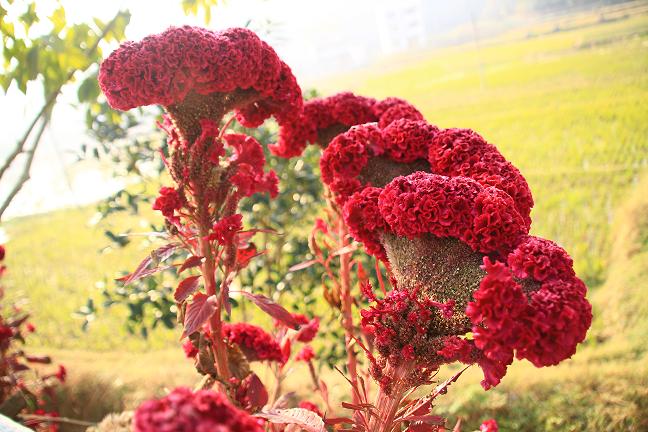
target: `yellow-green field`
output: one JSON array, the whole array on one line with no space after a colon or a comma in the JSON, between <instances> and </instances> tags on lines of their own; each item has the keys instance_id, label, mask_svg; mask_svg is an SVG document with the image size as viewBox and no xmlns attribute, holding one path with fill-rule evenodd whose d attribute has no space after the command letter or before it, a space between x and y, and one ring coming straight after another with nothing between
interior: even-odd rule
<instances>
[{"instance_id":1,"label":"yellow-green field","mask_svg":"<svg viewBox=\"0 0 648 432\"><path fill-rule=\"evenodd\" d=\"M578 274L589 284L597 318L587 343L573 359L556 368L537 370L526 364L515 365L501 386L487 393L478 390L479 372L472 369L450 392L441 409L452 416L464 415L472 428L482 419L496 416L506 430L584 431L648 431L648 360L645 342L648 329L648 309L643 298L648 291L648 145L648 14L644 12L599 22L598 15L582 16L560 31L535 34L516 33L470 45L404 55L368 69L317 84L325 94L348 89L367 96L406 98L422 110L428 120L442 127L468 127L476 130L497 146L526 176L534 194L533 233L557 241L573 255ZM127 334L122 326L124 311L100 317L85 334L71 315L93 291L95 282L134 265L148 250L135 244L124 251L97 254L106 243L100 228L87 225L94 209L85 208L16 220L3 225L9 236L7 285L11 295L27 297L39 333L33 341L37 346L56 349L53 353L68 364L74 379L99 371L111 382L131 384L139 381L152 390L171 377L174 384L192 379L191 368L174 345L178 335L170 331L159 332L146 342ZM138 219L118 218L118 225L138 231Z\"/></svg>"}]
</instances>

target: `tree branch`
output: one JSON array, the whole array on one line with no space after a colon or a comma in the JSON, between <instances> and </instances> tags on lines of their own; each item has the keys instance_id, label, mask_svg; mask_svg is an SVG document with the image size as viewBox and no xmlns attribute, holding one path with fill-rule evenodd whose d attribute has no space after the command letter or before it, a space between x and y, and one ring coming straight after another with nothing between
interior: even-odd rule
<instances>
[{"instance_id":1,"label":"tree branch","mask_svg":"<svg viewBox=\"0 0 648 432\"><path fill-rule=\"evenodd\" d=\"M23 152L26 143L31 133L38 122L42 117L53 105L61 91L63 86L69 82L77 71L83 69L73 69L68 75L66 79L59 84L46 99L45 103L31 123L22 137L18 142L14 149L0 168L0 180L5 173L19 154ZM92 58L98 48L99 44L112 29L122 12L120 10L104 28L92 47L87 50L85 54L87 58ZM34 146L34 151L38 144L38 140L36 140ZM90 66L89 64L83 70Z\"/></svg>"},{"instance_id":2,"label":"tree branch","mask_svg":"<svg viewBox=\"0 0 648 432\"><path fill-rule=\"evenodd\" d=\"M12 201L30 177L30 171L33 161L36 149L47 125L49 123L50 115L45 116L42 121L42 122L35 138L34 144L31 150L27 152L28 156L23 169L21 176L16 182L13 188L4 200L0 208L0 221L2 216ZM49 113L51 113L50 109Z\"/></svg>"}]
</instances>

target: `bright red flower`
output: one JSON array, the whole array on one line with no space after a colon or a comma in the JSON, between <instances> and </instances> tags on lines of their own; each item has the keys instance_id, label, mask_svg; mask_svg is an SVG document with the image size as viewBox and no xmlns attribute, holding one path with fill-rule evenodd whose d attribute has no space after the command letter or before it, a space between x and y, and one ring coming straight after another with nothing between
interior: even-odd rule
<instances>
[{"instance_id":1,"label":"bright red flower","mask_svg":"<svg viewBox=\"0 0 648 432\"><path fill-rule=\"evenodd\" d=\"M224 394L209 390L204 390L193 392L187 388L177 388L161 399L146 401L137 408L134 415L134 432L211 432L215 431L230 432L263 432L261 421L251 416L246 412L235 407Z\"/></svg>"},{"instance_id":2,"label":"bright red flower","mask_svg":"<svg viewBox=\"0 0 648 432\"><path fill-rule=\"evenodd\" d=\"M296 356L295 359L297 361L301 361L308 362L312 360L315 356L315 353L313 349L310 345L305 345Z\"/></svg>"},{"instance_id":3,"label":"bright red flower","mask_svg":"<svg viewBox=\"0 0 648 432\"><path fill-rule=\"evenodd\" d=\"M67 377L67 370L64 365L59 365L59 367L55 375L56 378L62 383L64 383Z\"/></svg>"},{"instance_id":4,"label":"bright red flower","mask_svg":"<svg viewBox=\"0 0 648 432\"><path fill-rule=\"evenodd\" d=\"M160 194L154 203L152 208L159 211L168 219L172 221L176 220L175 211L182 208L184 200L176 189L169 187L162 187L160 190Z\"/></svg>"},{"instance_id":5,"label":"bright red flower","mask_svg":"<svg viewBox=\"0 0 648 432\"><path fill-rule=\"evenodd\" d=\"M320 325L319 318L315 317L310 320L306 319L302 321L298 320L300 322L301 326L297 334L297 340L305 343L309 342L313 340L317 334ZM292 316L304 316L299 314L295 314Z\"/></svg>"},{"instance_id":6,"label":"bright red flower","mask_svg":"<svg viewBox=\"0 0 648 432\"><path fill-rule=\"evenodd\" d=\"M499 430L497 422L493 419L491 419L484 421L480 426L480 432L498 432Z\"/></svg>"}]
</instances>

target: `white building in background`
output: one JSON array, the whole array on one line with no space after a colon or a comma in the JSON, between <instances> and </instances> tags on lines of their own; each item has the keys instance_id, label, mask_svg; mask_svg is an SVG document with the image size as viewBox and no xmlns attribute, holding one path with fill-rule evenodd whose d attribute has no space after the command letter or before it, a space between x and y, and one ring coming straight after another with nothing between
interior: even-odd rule
<instances>
[{"instance_id":1,"label":"white building in background","mask_svg":"<svg viewBox=\"0 0 648 432\"><path fill-rule=\"evenodd\" d=\"M375 13L381 53L386 54L391 54L406 50L423 47L426 42L426 30L423 0L399 0L397 1L377 1L375 4Z\"/></svg>"}]
</instances>

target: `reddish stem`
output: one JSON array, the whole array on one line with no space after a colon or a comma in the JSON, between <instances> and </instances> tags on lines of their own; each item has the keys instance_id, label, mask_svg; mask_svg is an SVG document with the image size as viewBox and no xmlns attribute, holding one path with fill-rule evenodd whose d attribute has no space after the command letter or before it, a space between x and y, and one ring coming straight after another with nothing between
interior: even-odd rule
<instances>
[{"instance_id":1,"label":"reddish stem","mask_svg":"<svg viewBox=\"0 0 648 432\"><path fill-rule=\"evenodd\" d=\"M392 432L394 429L394 420L404 394L407 389L405 379L411 367L407 362L395 368L389 367L385 373L392 378L392 383L389 394L384 391L380 388L374 405L377 410L378 416L372 416L369 425L369 431L374 432Z\"/></svg>"},{"instance_id":2,"label":"reddish stem","mask_svg":"<svg viewBox=\"0 0 648 432\"><path fill-rule=\"evenodd\" d=\"M344 253L340 255L340 273L341 297L343 320L343 326L345 330L345 339L347 351L347 366L349 375L354 387L358 389L357 360L355 352L352 347L355 339L355 335L352 312L352 302L350 276L351 269L349 253ZM348 233L347 228L342 218L338 216L338 251L348 245ZM353 403L359 403L358 391L352 393L353 399Z\"/></svg>"},{"instance_id":3,"label":"reddish stem","mask_svg":"<svg viewBox=\"0 0 648 432\"><path fill-rule=\"evenodd\" d=\"M210 325L212 336L212 345L214 356L216 360L216 369L220 378L226 382L230 377L230 373L228 363L227 348L222 336L222 324L221 315L222 303L219 298L217 305L217 309L210 319ZM201 228L200 248L205 260L202 266L202 270L206 292L208 296L216 295L215 266L215 262L211 246L209 242L206 238L207 234L207 230Z\"/></svg>"}]
</instances>

